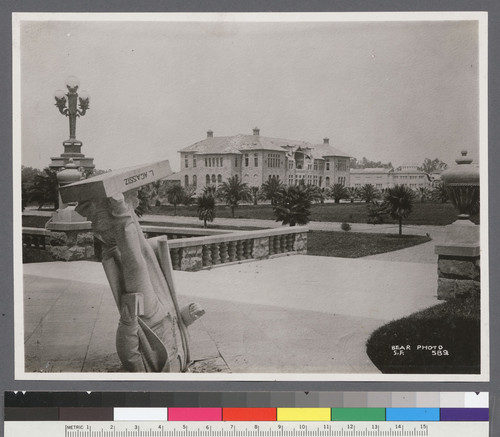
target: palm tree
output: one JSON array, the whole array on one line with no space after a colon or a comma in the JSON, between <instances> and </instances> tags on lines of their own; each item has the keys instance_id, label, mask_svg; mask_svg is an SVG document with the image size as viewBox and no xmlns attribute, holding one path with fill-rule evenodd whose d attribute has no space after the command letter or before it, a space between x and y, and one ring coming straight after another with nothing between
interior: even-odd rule
<instances>
[{"instance_id":1,"label":"palm tree","mask_svg":"<svg viewBox=\"0 0 500 437\"><path fill-rule=\"evenodd\" d=\"M214 185L206 185L203 189L202 194L210 195L215 198L217 191L217 187Z\"/></svg>"},{"instance_id":2,"label":"palm tree","mask_svg":"<svg viewBox=\"0 0 500 437\"><path fill-rule=\"evenodd\" d=\"M312 184L307 184L305 186L310 196L311 203L312 202L319 202L324 203L325 194L322 188ZM302 182L298 185L303 185L305 184L301 181Z\"/></svg>"},{"instance_id":3,"label":"palm tree","mask_svg":"<svg viewBox=\"0 0 500 437\"><path fill-rule=\"evenodd\" d=\"M348 194L348 198L349 198L351 203L354 203L354 200L359 197L359 189L356 187L348 187L347 190Z\"/></svg>"},{"instance_id":4,"label":"palm tree","mask_svg":"<svg viewBox=\"0 0 500 437\"><path fill-rule=\"evenodd\" d=\"M283 225L289 224L291 226L307 224L310 220L311 199L310 194L306 186L301 184L284 187L279 191L273 211L276 217L276 221L281 221Z\"/></svg>"},{"instance_id":5,"label":"palm tree","mask_svg":"<svg viewBox=\"0 0 500 437\"><path fill-rule=\"evenodd\" d=\"M199 219L204 221L204 227L207 228L207 222L213 222L215 215L215 200L213 196L209 194L203 194L197 197L196 201L197 205L197 210Z\"/></svg>"},{"instance_id":6,"label":"palm tree","mask_svg":"<svg viewBox=\"0 0 500 437\"><path fill-rule=\"evenodd\" d=\"M349 193L346 187L342 184L337 183L330 187L330 188L328 192L329 197L333 198L336 204L340 203L340 200L349 197Z\"/></svg>"},{"instance_id":7,"label":"palm tree","mask_svg":"<svg viewBox=\"0 0 500 437\"><path fill-rule=\"evenodd\" d=\"M168 185L165 191L168 202L174 206L174 215L176 215L176 208L178 204L182 203L185 197L185 190L180 184L176 183L174 184Z\"/></svg>"},{"instance_id":8,"label":"palm tree","mask_svg":"<svg viewBox=\"0 0 500 437\"><path fill-rule=\"evenodd\" d=\"M427 198L428 198L430 193L428 188L424 187L418 187L416 191L416 194L420 200L421 203L424 203Z\"/></svg>"},{"instance_id":9,"label":"palm tree","mask_svg":"<svg viewBox=\"0 0 500 437\"><path fill-rule=\"evenodd\" d=\"M402 220L408 217L412 213L415 194L409 187L402 185L396 185L393 187L386 190L384 201L384 206L393 219L397 219L399 223L399 235L402 235Z\"/></svg>"},{"instance_id":10,"label":"palm tree","mask_svg":"<svg viewBox=\"0 0 500 437\"><path fill-rule=\"evenodd\" d=\"M260 197L260 188L256 186L251 186L250 188L250 192L253 204L253 205L257 205Z\"/></svg>"},{"instance_id":11,"label":"palm tree","mask_svg":"<svg viewBox=\"0 0 500 437\"><path fill-rule=\"evenodd\" d=\"M380 194L376 188L371 184L364 184L359 190L359 196L364 202L369 203L373 200L374 200L380 196Z\"/></svg>"},{"instance_id":12,"label":"palm tree","mask_svg":"<svg viewBox=\"0 0 500 437\"><path fill-rule=\"evenodd\" d=\"M234 219L234 214L235 208L237 208L240 201L251 201L251 195L250 190L247 184L240 181L236 175L229 178L224 182L220 185L217 191L217 196L227 204L231 209L231 214Z\"/></svg>"},{"instance_id":13,"label":"palm tree","mask_svg":"<svg viewBox=\"0 0 500 437\"><path fill-rule=\"evenodd\" d=\"M430 196L432 200L438 202L445 203L449 200L449 196L445 185L443 182L439 182L432 190Z\"/></svg>"},{"instance_id":14,"label":"palm tree","mask_svg":"<svg viewBox=\"0 0 500 437\"><path fill-rule=\"evenodd\" d=\"M260 188L261 198L264 200L271 200L271 205L275 205L277 197L279 192L284 186L280 179L276 177L272 177L262 184Z\"/></svg>"}]
</instances>

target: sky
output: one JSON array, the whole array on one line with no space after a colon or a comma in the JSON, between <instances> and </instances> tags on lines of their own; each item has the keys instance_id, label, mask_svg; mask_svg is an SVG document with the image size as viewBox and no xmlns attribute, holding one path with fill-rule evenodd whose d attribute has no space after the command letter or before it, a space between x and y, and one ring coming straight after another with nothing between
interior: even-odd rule
<instances>
[{"instance_id":1,"label":"sky","mask_svg":"<svg viewBox=\"0 0 500 437\"><path fill-rule=\"evenodd\" d=\"M50 158L63 152L62 142L69 137L69 121L55 108L54 91L65 88L65 79L72 74L80 79L80 89L90 93L90 108L85 116L77 120L76 137L83 142L82 153L93 158L97 169L113 169L168 159L174 172L180 169L179 150L205 138L207 130L214 130L214 136L251 134L254 127L259 127L261 135L320 143L328 136L332 145L354 157L400 164L421 164L425 158L438 158L451 164L464 148L476 159L479 153L479 116L478 21L286 22L222 22L214 14L212 22L134 21L133 14L124 21L95 21L91 15L84 21L52 20L50 16L41 21L22 21L20 27L20 63L21 163L41 169L50 163Z\"/></svg>"}]
</instances>

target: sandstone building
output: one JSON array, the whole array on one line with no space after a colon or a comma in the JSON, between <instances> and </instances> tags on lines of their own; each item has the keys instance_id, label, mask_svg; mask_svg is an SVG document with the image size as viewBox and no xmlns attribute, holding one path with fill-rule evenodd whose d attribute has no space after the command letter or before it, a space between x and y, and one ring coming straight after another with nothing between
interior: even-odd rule
<instances>
[{"instance_id":1,"label":"sandstone building","mask_svg":"<svg viewBox=\"0 0 500 437\"><path fill-rule=\"evenodd\" d=\"M258 128L254 128L251 135L240 134L232 136L215 137L212 131L208 131L206 138L180 150L181 164L181 171L167 179L178 180L183 186L194 185L198 194L207 185L218 185L235 175L243 182L251 186L260 187L264 182L272 177L276 177L288 185L297 184L301 181L323 188L339 183L350 187L350 168L349 155L330 145L328 137L324 139L322 144L312 144L304 141L261 136Z\"/></svg>"}]
</instances>

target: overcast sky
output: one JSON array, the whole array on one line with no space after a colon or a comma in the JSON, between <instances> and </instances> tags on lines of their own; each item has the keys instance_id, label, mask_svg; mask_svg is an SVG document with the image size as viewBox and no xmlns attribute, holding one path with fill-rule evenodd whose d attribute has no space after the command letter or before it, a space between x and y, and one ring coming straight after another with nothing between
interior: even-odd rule
<instances>
[{"instance_id":1,"label":"overcast sky","mask_svg":"<svg viewBox=\"0 0 500 437\"><path fill-rule=\"evenodd\" d=\"M68 121L54 106L53 91L64 88L66 76L76 75L81 81L80 89L91 94L90 109L84 117L77 120L77 138L83 142L83 153L94 158L98 169L117 168L169 158L174 171L180 168L178 150L206 137L206 131L212 129L215 136L250 134L257 125L262 135L320 143L328 136L331 144L354 157L393 162L394 166L406 163L420 164L425 157L442 159L450 165L464 147L477 157L479 144L478 106L478 27L475 21L357 22L296 23L104 22L89 21L84 22L64 21L21 22L21 64L22 164L41 168L48 165L51 157L63 153L62 141L69 137Z\"/></svg>"}]
</instances>

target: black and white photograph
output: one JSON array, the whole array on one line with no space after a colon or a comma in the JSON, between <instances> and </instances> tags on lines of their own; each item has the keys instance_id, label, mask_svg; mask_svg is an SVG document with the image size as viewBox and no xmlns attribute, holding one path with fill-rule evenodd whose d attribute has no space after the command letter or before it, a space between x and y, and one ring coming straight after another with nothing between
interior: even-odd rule
<instances>
[{"instance_id":1,"label":"black and white photograph","mask_svg":"<svg viewBox=\"0 0 500 437\"><path fill-rule=\"evenodd\" d=\"M363 13L190 13L139 14L13 13L13 112L15 361L17 379L130 380L488 381L489 375L487 27L487 12L449 12Z\"/></svg>"}]
</instances>

